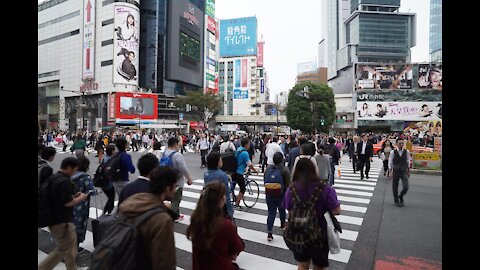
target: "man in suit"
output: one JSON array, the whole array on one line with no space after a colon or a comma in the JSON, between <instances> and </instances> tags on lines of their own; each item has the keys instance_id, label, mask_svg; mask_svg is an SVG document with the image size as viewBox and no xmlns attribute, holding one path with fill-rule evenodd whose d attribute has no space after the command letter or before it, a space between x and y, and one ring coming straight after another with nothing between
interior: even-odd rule
<instances>
[{"instance_id":1,"label":"man in suit","mask_svg":"<svg viewBox=\"0 0 480 270\"><path fill-rule=\"evenodd\" d=\"M353 172L356 173L357 170L358 160L357 148L359 143L359 137L354 135L353 140L349 145L348 148L350 160L352 163L353 168Z\"/></svg>"},{"instance_id":2,"label":"man in suit","mask_svg":"<svg viewBox=\"0 0 480 270\"><path fill-rule=\"evenodd\" d=\"M364 174L363 169L366 164L365 175L368 180L369 179L369 175L368 175L370 168L370 164L373 160L373 144L371 144L368 140L367 135L363 134L362 135L362 141L358 144L356 149L359 161L359 168L361 175L361 180L365 179L364 178Z\"/></svg>"}]
</instances>

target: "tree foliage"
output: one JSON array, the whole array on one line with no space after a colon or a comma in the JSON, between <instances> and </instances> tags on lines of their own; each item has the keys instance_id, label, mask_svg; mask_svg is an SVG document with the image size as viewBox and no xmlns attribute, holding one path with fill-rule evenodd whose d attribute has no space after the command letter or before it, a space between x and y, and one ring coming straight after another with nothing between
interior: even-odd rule
<instances>
[{"instance_id":1,"label":"tree foliage","mask_svg":"<svg viewBox=\"0 0 480 270\"><path fill-rule=\"evenodd\" d=\"M295 85L293 89L289 92L288 103L286 109L287 120L289 125L292 129L299 129L305 133L312 133L316 130L314 123L317 127L317 131L328 133L335 120L335 104L333 90L328 85L309 82L303 82ZM316 115L315 123L312 121L312 101L315 109ZM306 98L302 93L305 86L308 86L309 93ZM320 124L320 120L323 116L325 123L322 127Z\"/></svg>"},{"instance_id":2,"label":"tree foliage","mask_svg":"<svg viewBox=\"0 0 480 270\"><path fill-rule=\"evenodd\" d=\"M210 92L204 93L203 90L198 90L196 91L187 91L185 96L178 96L174 103L177 108L185 109L188 103L191 107L191 113L197 121L204 121L206 124L212 118L218 114L223 103L219 96L215 95Z\"/></svg>"}]
</instances>

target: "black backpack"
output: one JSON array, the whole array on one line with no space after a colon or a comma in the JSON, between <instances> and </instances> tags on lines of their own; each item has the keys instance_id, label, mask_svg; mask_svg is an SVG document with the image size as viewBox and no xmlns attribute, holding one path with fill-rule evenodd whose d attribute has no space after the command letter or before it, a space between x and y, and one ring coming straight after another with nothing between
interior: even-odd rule
<instances>
[{"instance_id":1,"label":"black backpack","mask_svg":"<svg viewBox=\"0 0 480 270\"><path fill-rule=\"evenodd\" d=\"M52 208L53 207L52 202L52 198L51 185L53 181L58 177L56 173L45 180L40 186L38 190L38 228L42 228L51 225L53 217Z\"/></svg>"},{"instance_id":2,"label":"black backpack","mask_svg":"<svg viewBox=\"0 0 480 270\"><path fill-rule=\"evenodd\" d=\"M318 201L319 197L323 190L323 186L317 186L310 199L305 201L302 201L296 190L294 183L292 183L290 187L293 197L294 206L289 212L288 223L283 235L285 243L290 250L297 252L301 252L308 249L323 248L323 238L319 220L318 220L316 208L316 202Z\"/></svg>"},{"instance_id":3,"label":"black backpack","mask_svg":"<svg viewBox=\"0 0 480 270\"><path fill-rule=\"evenodd\" d=\"M139 234L138 227L155 214L162 213L165 209L159 206L134 217L128 217L121 213L117 219L108 230L105 236L95 249L91 256L90 266L89 270L123 270L146 269L150 269L151 265L146 256L147 251L145 248L144 241Z\"/></svg>"},{"instance_id":4,"label":"black backpack","mask_svg":"<svg viewBox=\"0 0 480 270\"><path fill-rule=\"evenodd\" d=\"M121 177L121 153L119 152L113 156L107 161L103 167L101 175L103 179L102 180L103 183L108 183L109 181L113 181L115 182L120 181ZM102 165L100 163L99 167ZM99 170L99 168L96 169Z\"/></svg>"},{"instance_id":5,"label":"black backpack","mask_svg":"<svg viewBox=\"0 0 480 270\"><path fill-rule=\"evenodd\" d=\"M244 150L239 151L237 156L235 151L227 151L221 154L223 165L221 169L222 170L226 172L235 173L238 167L238 162L237 157L241 153L248 150L242 149Z\"/></svg>"}]
</instances>

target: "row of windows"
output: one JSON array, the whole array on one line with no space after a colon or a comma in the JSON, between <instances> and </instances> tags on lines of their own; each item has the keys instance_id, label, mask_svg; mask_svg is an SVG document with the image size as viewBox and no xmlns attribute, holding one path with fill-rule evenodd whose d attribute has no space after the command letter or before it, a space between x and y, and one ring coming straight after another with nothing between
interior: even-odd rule
<instances>
[{"instance_id":1,"label":"row of windows","mask_svg":"<svg viewBox=\"0 0 480 270\"><path fill-rule=\"evenodd\" d=\"M109 19L102 22L102 27L110 24L113 24L114 20L113 18L111 19Z\"/></svg>"},{"instance_id":2,"label":"row of windows","mask_svg":"<svg viewBox=\"0 0 480 270\"><path fill-rule=\"evenodd\" d=\"M102 68L104 66L113 65L113 58L112 60L102 61L101 64Z\"/></svg>"},{"instance_id":3,"label":"row of windows","mask_svg":"<svg viewBox=\"0 0 480 270\"><path fill-rule=\"evenodd\" d=\"M71 13L57 18L40 24L38 25L38 29L40 29L56 23L58 23L69 19L80 15L80 11L78 10L76 11Z\"/></svg>"},{"instance_id":4,"label":"row of windows","mask_svg":"<svg viewBox=\"0 0 480 270\"><path fill-rule=\"evenodd\" d=\"M49 72L38 74L38 78L40 79L41 78L53 76L59 75L60 71L58 70L56 71Z\"/></svg>"},{"instance_id":5,"label":"row of windows","mask_svg":"<svg viewBox=\"0 0 480 270\"><path fill-rule=\"evenodd\" d=\"M76 30L62 34L52 37L39 41L38 40L38 45L41 45L52 42L65 38L79 34L79 29L76 29Z\"/></svg>"},{"instance_id":6,"label":"row of windows","mask_svg":"<svg viewBox=\"0 0 480 270\"><path fill-rule=\"evenodd\" d=\"M101 46L105 46L113 44L113 39L109 39L111 40L106 40L101 42Z\"/></svg>"}]
</instances>

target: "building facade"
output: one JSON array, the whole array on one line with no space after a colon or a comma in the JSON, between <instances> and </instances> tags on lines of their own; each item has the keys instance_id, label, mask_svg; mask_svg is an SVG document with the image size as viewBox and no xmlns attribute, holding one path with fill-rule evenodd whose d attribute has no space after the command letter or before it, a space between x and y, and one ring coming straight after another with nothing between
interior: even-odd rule
<instances>
[{"instance_id":1,"label":"building facade","mask_svg":"<svg viewBox=\"0 0 480 270\"><path fill-rule=\"evenodd\" d=\"M327 84L327 68L325 67L321 67L314 70L316 71L310 72L305 72L297 75L296 79L296 83L306 82L309 81L321 84Z\"/></svg>"},{"instance_id":2,"label":"building facade","mask_svg":"<svg viewBox=\"0 0 480 270\"><path fill-rule=\"evenodd\" d=\"M430 23L429 42L430 62L442 62L442 0L430 0Z\"/></svg>"}]
</instances>

